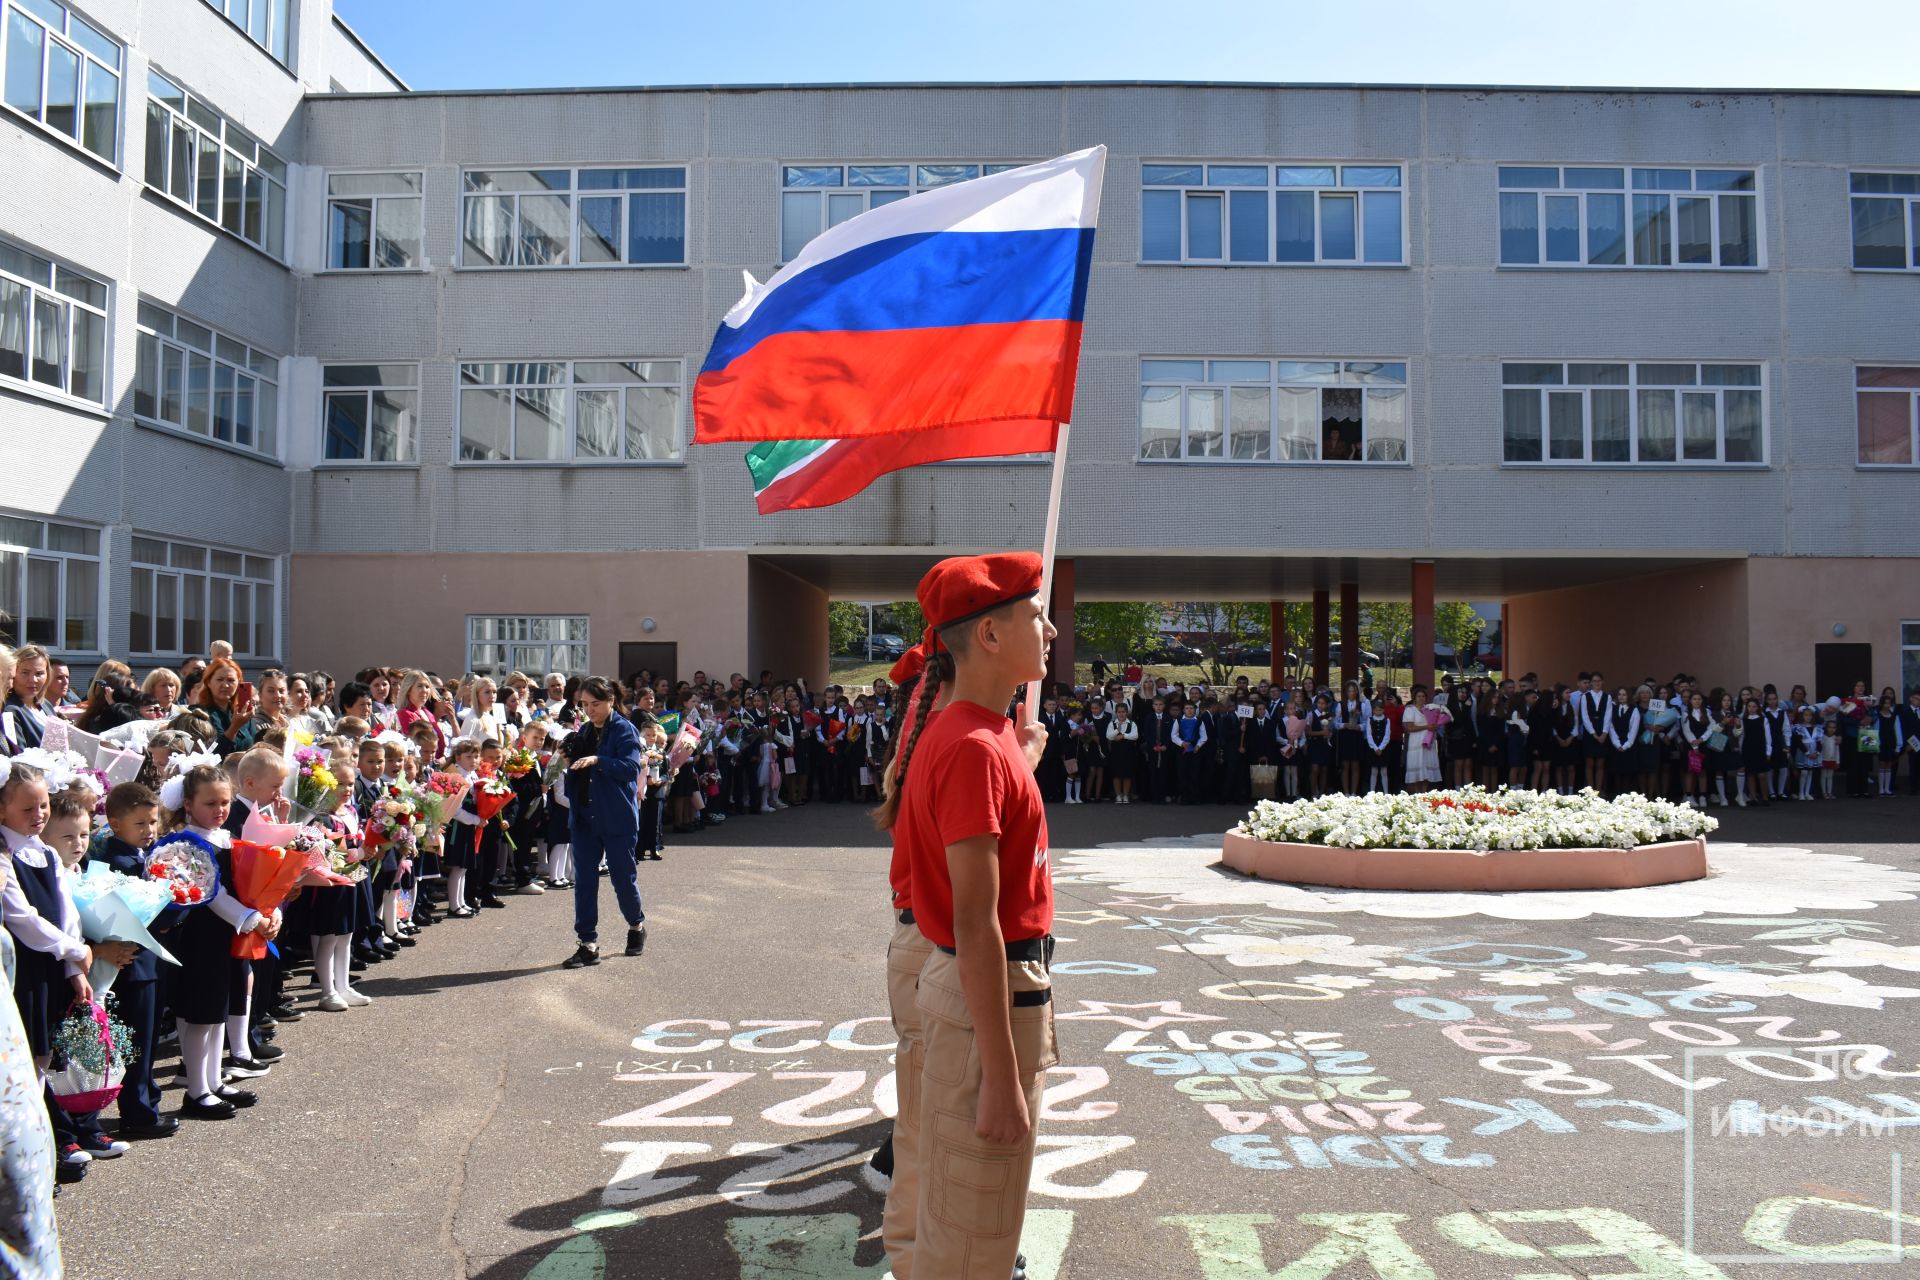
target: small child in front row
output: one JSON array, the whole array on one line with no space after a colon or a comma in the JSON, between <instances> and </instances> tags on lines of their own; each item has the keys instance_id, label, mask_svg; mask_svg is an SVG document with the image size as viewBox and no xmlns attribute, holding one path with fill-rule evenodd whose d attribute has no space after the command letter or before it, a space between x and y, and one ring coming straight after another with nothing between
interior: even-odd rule
<instances>
[{"instance_id":1,"label":"small child in front row","mask_svg":"<svg viewBox=\"0 0 1920 1280\"><path fill-rule=\"evenodd\" d=\"M173 1135L179 1121L159 1113L161 1094L153 1076L153 1058L158 1035L160 1005L157 955L140 947L130 963L121 970L114 987L119 1013L132 1034L135 1056L127 1067L118 1101L119 1137L130 1139L157 1139ZM159 833L161 821L158 798L150 788L135 781L116 785L105 797L105 816L110 833L95 856L110 869L134 879L146 879L146 855ZM150 926L150 931L163 936L187 914L183 908L167 907Z\"/></svg>"},{"instance_id":2,"label":"small child in front row","mask_svg":"<svg viewBox=\"0 0 1920 1280\"><path fill-rule=\"evenodd\" d=\"M447 883L448 919L470 919L477 913L468 901L466 885L470 870L476 863L476 850L481 820L476 808L474 790L480 781L477 769L480 753L479 744L470 739L462 739L454 745L450 759L452 767L469 785L446 836L443 858Z\"/></svg>"},{"instance_id":3,"label":"small child in front row","mask_svg":"<svg viewBox=\"0 0 1920 1280\"><path fill-rule=\"evenodd\" d=\"M232 805L231 783L219 768L201 764L179 777L177 794L163 797L180 803L167 814L172 831L155 846L156 855L176 843L186 843L216 862L223 884L205 904L193 908L176 931L180 942L175 952L182 969L173 998L188 1086L180 1114L195 1119L226 1120L258 1100L253 1092L228 1086L222 1082L221 1065L227 1028L237 1013L244 1028L249 974L246 961L232 957L230 944L238 933L255 932L270 940L279 932L279 911L265 915L244 905L225 889L232 877L231 836L225 827ZM235 1048L244 1054L244 1041Z\"/></svg>"},{"instance_id":4,"label":"small child in front row","mask_svg":"<svg viewBox=\"0 0 1920 1280\"><path fill-rule=\"evenodd\" d=\"M1392 741L1391 724L1380 701L1372 704L1372 713L1362 727L1369 769L1367 789L1369 793L1391 791L1390 772L1390 754Z\"/></svg>"},{"instance_id":5,"label":"small child in front row","mask_svg":"<svg viewBox=\"0 0 1920 1280\"><path fill-rule=\"evenodd\" d=\"M1834 719L1825 719L1822 726L1820 749L1821 789L1823 799L1834 799L1834 782L1841 765L1841 735Z\"/></svg>"},{"instance_id":6,"label":"small child in front row","mask_svg":"<svg viewBox=\"0 0 1920 1280\"><path fill-rule=\"evenodd\" d=\"M324 1012L339 1012L372 1004L372 999L353 988L350 981L351 949L361 910L357 884L315 886L308 889L308 927L310 932L314 975L322 995L316 1007ZM324 820L334 833L356 838L360 836L360 816L353 800L357 779L356 765L345 749L333 752L329 768L347 799Z\"/></svg>"},{"instance_id":7,"label":"small child in front row","mask_svg":"<svg viewBox=\"0 0 1920 1280\"><path fill-rule=\"evenodd\" d=\"M282 750L258 745L230 762L236 779L237 797L231 806L225 828L233 838L270 846L283 845L293 833L290 804L283 794L291 769ZM285 1051L263 1036L262 1019L281 1006L282 974L281 959L272 951L248 963L250 974L246 1012L238 1019L228 1019L227 1046L233 1073L251 1077L265 1074L273 1062L283 1057ZM304 937L304 927L292 936Z\"/></svg>"},{"instance_id":8,"label":"small child in front row","mask_svg":"<svg viewBox=\"0 0 1920 1280\"><path fill-rule=\"evenodd\" d=\"M1798 776L1798 799L1811 801L1815 775L1821 772L1822 752L1825 736L1817 721L1815 709L1808 705L1800 710L1798 723L1791 730L1793 762Z\"/></svg>"}]
</instances>

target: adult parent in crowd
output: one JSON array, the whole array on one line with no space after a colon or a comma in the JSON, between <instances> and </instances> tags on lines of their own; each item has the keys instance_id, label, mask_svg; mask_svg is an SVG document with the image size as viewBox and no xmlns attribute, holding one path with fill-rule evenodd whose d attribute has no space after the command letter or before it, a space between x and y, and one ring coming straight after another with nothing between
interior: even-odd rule
<instances>
[{"instance_id":1,"label":"adult parent in crowd","mask_svg":"<svg viewBox=\"0 0 1920 1280\"><path fill-rule=\"evenodd\" d=\"M194 702L212 722L216 736L212 750L222 758L251 749L257 739L259 730L254 718L255 702L252 689L244 684L240 667L229 658L217 658L207 666L204 677L194 693Z\"/></svg>"},{"instance_id":2,"label":"adult parent in crowd","mask_svg":"<svg viewBox=\"0 0 1920 1280\"><path fill-rule=\"evenodd\" d=\"M625 955L641 956L646 940L645 918L637 882L636 851L639 832L638 787L642 769L641 743L634 723L615 709L616 687L606 678L596 677L583 681L578 690L586 721L565 740L565 752L570 761L566 781L574 869L576 952L562 963L567 969L599 964L597 936L599 879L602 858L628 929Z\"/></svg>"},{"instance_id":3,"label":"adult parent in crowd","mask_svg":"<svg viewBox=\"0 0 1920 1280\"><path fill-rule=\"evenodd\" d=\"M14 652L11 673L0 718L0 741L4 741L8 755L40 746L49 710L42 701L50 670L47 650L37 645L26 645Z\"/></svg>"}]
</instances>

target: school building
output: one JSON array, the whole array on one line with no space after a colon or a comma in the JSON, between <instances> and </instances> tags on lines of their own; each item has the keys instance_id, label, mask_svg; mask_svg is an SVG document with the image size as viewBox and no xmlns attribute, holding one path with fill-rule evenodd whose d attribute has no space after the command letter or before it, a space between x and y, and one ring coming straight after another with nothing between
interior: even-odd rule
<instances>
[{"instance_id":1,"label":"school building","mask_svg":"<svg viewBox=\"0 0 1920 1280\"><path fill-rule=\"evenodd\" d=\"M15 641L45 642L82 668L108 654L159 666L227 634L246 660L349 669L378 660L459 669L826 672L826 601L902 597L941 554L1038 544L1048 475L1044 459L944 465L895 474L839 508L758 517L739 448L690 446L690 384L745 269L763 280L825 226L930 187L1102 142L1110 147L1068 467L1057 612L1079 599L1413 600L1416 657L1431 653L1432 600L1502 601L1507 667L1556 679L1593 666L1624 677L1686 669L1720 682L1920 684L1920 98L1896 93L1107 83L413 92L319 0L2 0L0 10L0 602Z\"/></svg>"}]
</instances>

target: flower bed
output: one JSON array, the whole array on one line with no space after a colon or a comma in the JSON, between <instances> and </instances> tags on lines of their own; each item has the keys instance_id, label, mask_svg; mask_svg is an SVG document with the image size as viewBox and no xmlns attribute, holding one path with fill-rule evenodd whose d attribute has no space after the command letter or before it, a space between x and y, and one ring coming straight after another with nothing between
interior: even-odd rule
<instances>
[{"instance_id":1,"label":"flower bed","mask_svg":"<svg viewBox=\"0 0 1920 1280\"><path fill-rule=\"evenodd\" d=\"M1504 890L1613 889L1702 878L1708 873L1704 837L1719 825L1713 818L1679 805L1634 795L1608 800L1589 789L1573 796L1470 787L1446 792L1327 797L1283 804L1265 800L1224 839L1223 859L1230 868L1266 879L1357 888Z\"/></svg>"}]
</instances>

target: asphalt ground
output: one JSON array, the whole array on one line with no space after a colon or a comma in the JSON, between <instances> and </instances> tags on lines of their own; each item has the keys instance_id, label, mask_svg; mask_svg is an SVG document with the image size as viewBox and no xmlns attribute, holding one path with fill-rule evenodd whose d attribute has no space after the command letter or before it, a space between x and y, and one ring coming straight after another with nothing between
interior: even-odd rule
<instances>
[{"instance_id":1,"label":"asphalt ground","mask_svg":"<svg viewBox=\"0 0 1920 1280\"><path fill-rule=\"evenodd\" d=\"M1708 882L1618 894L1352 895L1251 882L1211 867L1230 809L1101 805L1052 808L1061 1066L1053 1073L1023 1245L1035 1280L1295 1280L1423 1277L1920 1275L1920 1052L1920 800L1904 798L1722 812ZM95 1169L57 1202L71 1277L482 1277L815 1280L888 1274L877 1234L882 1201L861 1182L861 1161L886 1132L894 1095L883 980L885 846L853 806L815 805L682 838L640 872L652 934L645 956L569 973L571 894L547 894L426 930L417 947L360 977L373 1006L283 1027L287 1056L257 1087L261 1104L228 1123L198 1123ZM1890 1254L1898 1206L1906 1256Z\"/></svg>"}]
</instances>

